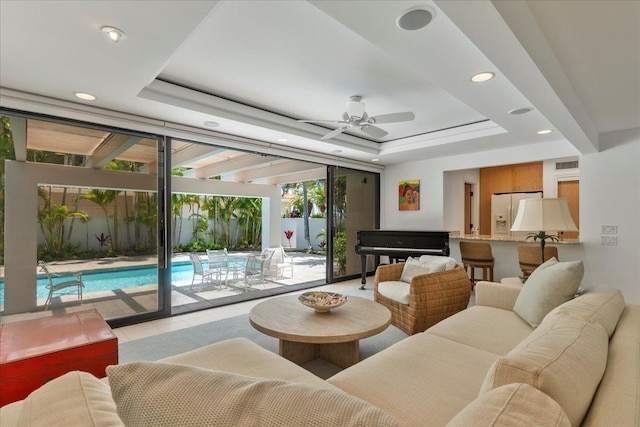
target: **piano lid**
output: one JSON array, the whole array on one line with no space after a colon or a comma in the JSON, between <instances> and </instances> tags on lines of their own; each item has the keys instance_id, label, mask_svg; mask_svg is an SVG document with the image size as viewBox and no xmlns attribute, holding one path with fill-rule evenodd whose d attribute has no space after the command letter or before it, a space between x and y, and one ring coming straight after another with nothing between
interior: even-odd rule
<instances>
[{"instance_id":1,"label":"piano lid","mask_svg":"<svg viewBox=\"0 0 640 427\"><path fill-rule=\"evenodd\" d=\"M449 232L445 231L423 231L401 230L357 230L357 238L356 247L373 247L378 248L382 247L393 248L434 249L441 249L449 246Z\"/></svg>"}]
</instances>

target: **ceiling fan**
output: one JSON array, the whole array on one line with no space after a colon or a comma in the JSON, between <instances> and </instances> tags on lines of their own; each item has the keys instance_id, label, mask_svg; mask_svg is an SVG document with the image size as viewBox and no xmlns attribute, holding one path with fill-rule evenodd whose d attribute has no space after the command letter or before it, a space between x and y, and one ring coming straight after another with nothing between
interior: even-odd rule
<instances>
[{"instance_id":1,"label":"ceiling fan","mask_svg":"<svg viewBox=\"0 0 640 427\"><path fill-rule=\"evenodd\" d=\"M392 123L410 121L415 118L414 112L402 112L385 114L369 117L365 110L365 105L361 100L362 96L350 96L346 103L346 110L342 116L342 120L298 120L299 122L310 123L335 123L343 125L321 137L322 140L327 140L335 137L345 131L354 128L359 129L371 137L378 139L385 136L389 133L373 124Z\"/></svg>"}]
</instances>

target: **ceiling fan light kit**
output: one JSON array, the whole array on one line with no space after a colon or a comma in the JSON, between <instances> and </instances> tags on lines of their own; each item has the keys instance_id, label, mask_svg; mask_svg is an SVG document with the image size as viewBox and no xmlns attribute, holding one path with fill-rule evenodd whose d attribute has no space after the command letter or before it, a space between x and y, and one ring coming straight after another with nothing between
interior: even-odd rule
<instances>
[{"instance_id":1,"label":"ceiling fan light kit","mask_svg":"<svg viewBox=\"0 0 640 427\"><path fill-rule=\"evenodd\" d=\"M335 123L341 126L321 137L321 140L327 140L333 138L347 130L354 128L359 130L376 139L380 139L388 135L388 132L374 125L375 124L396 123L414 120L415 116L414 112L402 112L392 113L369 117L365 110L365 104L361 101L362 97L355 95L348 98L346 104L346 110L342 115L342 120L298 120L299 122L308 123Z\"/></svg>"}]
</instances>

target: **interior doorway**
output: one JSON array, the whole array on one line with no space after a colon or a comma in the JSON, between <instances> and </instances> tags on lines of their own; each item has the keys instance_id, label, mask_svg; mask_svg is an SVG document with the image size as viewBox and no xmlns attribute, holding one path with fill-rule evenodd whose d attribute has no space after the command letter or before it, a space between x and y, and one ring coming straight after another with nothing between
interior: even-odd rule
<instances>
[{"instance_id":1,"label":"interior doorway","mask_svg":"<svg viewBox=\"0 0 640 427\"><path fill-rule=\"evenodd\" d=\"M566 199L568 204L569 210L574 221L579 230L580 226L579 221L579 180L570 180L566 181L558 181L557 191L558 197ZM578 239L579 232L559 232L559 237L562 239Z\"/></svg>"}]
</instances>

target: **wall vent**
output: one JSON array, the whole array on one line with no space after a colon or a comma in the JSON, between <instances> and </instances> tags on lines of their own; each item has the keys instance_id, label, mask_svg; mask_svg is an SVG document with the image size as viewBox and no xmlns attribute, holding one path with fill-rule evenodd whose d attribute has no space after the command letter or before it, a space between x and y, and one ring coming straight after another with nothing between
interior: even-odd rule
<instances>
[{"instance_id":1,"label":"wall vent","mask_svg":"<svg viewBox=\"0 0 640 427\"><path fill-rule=\"evenodd\" d=\"M560 162L556 163L556 170L573 169L579 168L578 167L578 161L570 161L566 162Z\"/></svg>"}]
</instances>

